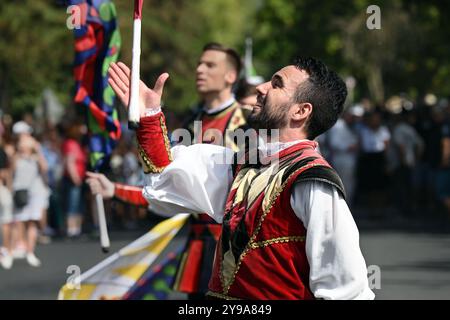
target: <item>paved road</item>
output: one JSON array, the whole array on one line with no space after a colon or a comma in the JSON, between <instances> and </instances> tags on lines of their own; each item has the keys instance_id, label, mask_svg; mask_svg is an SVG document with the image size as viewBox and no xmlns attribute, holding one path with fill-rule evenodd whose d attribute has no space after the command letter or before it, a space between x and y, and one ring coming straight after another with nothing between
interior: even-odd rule
<instances>
[{"instance_id":1,"label":"paved road","mask_svg":"<svg viewBox=\"0 0 450 320\"><path fill-rule=\"evenodd\" d=\"M361 248L365 255L367 265L378 265L381 273L381 290L374 290L377 299L450 299L450 234L434 234L412 233L389 231L378 231L374 232L361 232ZM374 267L370 277L377 271Z\"/></svg>"},{"instance_id":2,"label":"paved road","mask_svg":"<svg viewBox=\"0 0 450 320\"><path fill-rule=\"evenodd\" d=\"M73 265L78 265L82 272L87 270L105 258L109 255L101 252L98 240L86 237L87 238L76 240L57 240L47 245L37 245L36 254L42 261L42 266L38 268L33 268L27 265L26 260L15 260L12 270L4 270L0 268L0 299L56 299L60 287L65 284L67 279L71 275L66 273L68 266ZM118 250L133 240L139 237L140 233L134 232L116 232L111 234L111 247L110 254Z\"/></svg>"},{"instance_id":3,"label":"paved road","mask_svg":"<svg viewBox=\"0 0 450 320\"><path fill-rule=\"evenodd\" d=\"M381 276L381 289L375 291L378 299L450 299L450 233L420 233L411 231L388 230L381 228L372 230L362 227L361 232L361 246L368 266L375 265L380 266ZM83 272L107 256L100 252L98 241L89 238L77 241L55 241L48 245L40 245L37 249L37 255L43 260L43 266L39 268L31 268L22 260L16 261L12 270L6 271L0 268L0 299L56 299L59 288L65 283L68 276L66 272L68 265L79 265ZM115 232L111 234L112 243L111 252L116 251L138 237L142 232Z\"/></svg>"}]
</instances>

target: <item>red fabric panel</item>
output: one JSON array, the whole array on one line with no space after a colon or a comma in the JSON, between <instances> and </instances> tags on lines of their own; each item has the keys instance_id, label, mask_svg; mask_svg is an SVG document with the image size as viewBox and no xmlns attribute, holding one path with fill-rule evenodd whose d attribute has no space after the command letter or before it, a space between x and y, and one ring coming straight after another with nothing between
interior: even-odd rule
<instances>
[{"instance_id":1,"label":"red fabric panel","mask_svg":"<svg viewBox=\"0 0 450 320\"><path fill-rule=\"evenodd\" d=\"M115 191L114 196L123 201L127 203L139 206L147 207L149 205L148 204L147 200L143 197L142 192L142 187L131 186L115 183Z\"/></svg>"},{"instance_id":2,"label":"red fabric panel","mask_svg":"<svg viewBox=\"0 0 450 320\"><path fill-rule=\"evenodd\" d=\"M165 124L165 118L162 112L153 116L140 118L140 125L137 131L137 137L139 144L152 164L159 168L163 168L170 164L170 150L167 150L165 136L161 123Z\"/></svg>"},{"instance_id":3,"label":"red fabric panel","mask_svg":"<svg viewBox=\"0 0 450 320\"><path fill-rule=\"evenodd\" d=\"M135 0L134 7L134 19L141 19L142 15L142 12L143 0Z\"/></svg>"},{"instance_id":4,"label":"red fabric panel","mask_svg":"<svg viewBox=\"0 0 450 320\"><path fill-rule=\"evenodd\" d=\"M180 281L179 290L182 292L190 293L198 291L198 285L200 274L200 268L202 256L203 246L203 242L200 240L192 240L188 249L187 253L187 257L185 265Z\"/></svg>"}]
</instances>

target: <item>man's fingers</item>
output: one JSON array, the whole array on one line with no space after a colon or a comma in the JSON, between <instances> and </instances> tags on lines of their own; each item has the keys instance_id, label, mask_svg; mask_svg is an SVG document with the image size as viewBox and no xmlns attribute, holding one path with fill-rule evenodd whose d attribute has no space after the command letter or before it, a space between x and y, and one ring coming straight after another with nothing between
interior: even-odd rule
<instances>
[{"instance_id":1,"label":"man's fingers","mask_svg":"<svg viewBox=\"0 0 450 320\"><path fill-rule=\"evenodd\" d=\"M98 178L99 175L100 177L100 174L88 171L86 172L86 176L87 176L91 178Z\"/></svg>"},{"instance_id":2,"label":"man's fingers","mask_svg":"<svg viewBox=\"0 0 450 320\"><path fill-rule=\"evenodd\" d=\"M87 179L86 181L89 186L92 193L95 194L99 192L98 183L98 181L92 178Z\"/></svg>"},{"instance_id":3,"label":"man's fingers","mask_svg":"<svg viewBox=\"0 0 450 320\"><path fill-rule=\"evenodd\" d=\"M124 107L127 108L129 103L129 102L126 98L126 94L128 93L124 93L112 79L109 79L108 82L118 97L121 101Z\"/></svg>"},{"instance_id":4,"label":"man's fingers","mask_svg":"<svg viewBox=\"0 0 450 320\"><path fill-rule=\"evenodd\" d=\"M112 69L121 81L128 86L130 81L129 69L128 72L123 68L128 68L122 63L119 64L111 63L111 67ZM120 67L121 64L124 67Z\"/></svg>"},{"instance_id":5,"label":"man's fingers","mask_svg":"<svg viewBox=\"0 0 450 320\"><path fill-rule=\"evenodd\" d=\"M107 176L101 175L99 178L100 181L102 185L106 185L111 182L109 180L108 178L105 177Z\"/></svg>"},{"instance_id":6,"label":"man's fingers","mask_svg":"<svg viewBox=\"0 0 450 320\"><path fill-rule=\"evenodd\" d=\"M117 72L114 68L110 68L109 71L110 79L112 79L115 83L122 91L125 95L128 92L129 88L128 82L124 82L120 75Z\"/></svg>"},{"instance_id":7,"label":"man's fingers","mask_svg":"<svg viewBox=\"0 0 450 320\"><path fill-rule=\"evenodd\" d=\"M109 84L117 95L120 97L121 96L126 94L122 91L122 90L112 78L109 78L108 81Z\"/></svg>"},{"instance_id":8,"label":"man's fingers","mask_svg":"<svg viewBox=\"0 0 450 320\"><path fill-rule=\"evenodd\" d=\"M119 86L118 83L122 83L122 81L115 71L114 71L112 67L111 66L108 70L109 77L108 82L113 86L117 94L125 94L124 90L123 90L120 88L124 86Z\"/></svg>"},{"instance_id":9,"label":"man's fingers","mask_svg":"<svg viewBox=\"0 0 450 320\"><path fill-rule=\"evenodd\" d=\"M162 95L163 91L164 85L166 81L169 77L169 74L167 73L162 73L158 78L156 82L153 90L160 96Z\"/></svg>"},{"instance_id":10,"label":"man's fingers","mask_svg":"<svg viewBox=\"0 0 450 320\"><path fill-rule=\"evenodd\" d=\"M115 64L123 73L128 79L131 75L131 71L129 67L122 62L117 62L119 63Z\"/></svg>"},{"instance_id":11,"label":"man's fingers","mask_svg":"<svg viewBox=\"0 0 450 320\"><path fill-rule=\"evenodd\" d=\"M87 177L86 182L89 184L93 184L97 183L97 184L106 180L108 182L109 180L103 175L105 174L91 172L87 171L86 174Z\"/></svg>"}]
</instances>

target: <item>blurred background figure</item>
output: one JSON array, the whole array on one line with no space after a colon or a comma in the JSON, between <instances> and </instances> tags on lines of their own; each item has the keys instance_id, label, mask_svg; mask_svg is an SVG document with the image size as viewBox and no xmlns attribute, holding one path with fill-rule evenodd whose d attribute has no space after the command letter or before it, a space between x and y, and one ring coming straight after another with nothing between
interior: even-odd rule
<instances>
[{"instance_id":1,"label":"blurred background figure","mask_svg":"<svg viewBox=\"0 0 450 320\"><path fill-rule=\"evenodd\" d=\"M347 197L346 199L349 205L352 206L356 183L355 171L357 160L359 145L358 137L353 127L354 121L354 109L350 108L345 111L343 115L326 135L328 150L328 158L332 165L336 170L340 176L344 185Z\"/></svg>"},{"instance_id":2,"label":"blurred background figure","mask_svg":"<svg viewBox=\"0 0 450 320\"><path fill-rule=\"evenodd\" d=\"M416 210L414 183L413 179L415 170L424 150L424 142L414 127L416 124L416 114L412 111L403 110L403 112L393 116L394 122L392 133L392 138L388 154L389 161L388 168L392 178L392 203L396 206L398 213L406 216L410 216L413 210Z\"/></svg>"},{"instance_id":3,"label":"blurred background figure","mask_svg":"<svg viewBox=\"0 0 450 320\"><path fill-rule=\"evenodd\" d=\"M78 122L73 122L65 129L66 137L62 144L62 155L64 167L63 182L63 191L65 196L64 203L65 212L67 216L67 237L72 238L77 237L81 235L84 210L85 210L83 196L83 181L85 176L87 165L87 155L81 144L83 135L85 131L85 126Z\"/></svg>"},{"instance_id":4,"label":"blurred background figure","mask_svg":"<svg viewBox=\"0 0 450 320\"><path fill-rule=\"evenodd\" d=\"M10 158L8 155L7 144L4 140L4 128L2 125L0 128L0 222L2 237L2 247L0 247L0 265L5 269L11 269L13 262L11 236L13 221L13 203L11 191L12 183L12 174L10 166Z\"/></svg>"},{"instance_id":5,"label":"blurred background figure","mask_svg":"<svg viewBox=\"0 0 450 320\"><path fill-rule=\"evenodd\" d=\"M416 179L419 190L418 197L422 210L426 212L439 212L440 202L438 192L439 187L437 182L439 179L440 173L445 161L443 161L443 141L445 132L444 128L446 123L449 119L445 112L445 107L434 104L425 104L420 106L418 112L419 117L416 125L416 129L424 141L424 152L418 167Z\"/></svg>"},{"instance_id":6,"label":"blurred background figure","mask_svg":"<svg viewBox=\"0 0 450 320\"><path fill-rule=\"evenodd\" d=\"M34 253L38 232L39 223L42 217L42 212L48 208L48 190L44 182L43 176L47 174L47 164L42 152L39 142L31 136L32 129L25 121L19 121L13 127L13 132L17 137L17 151L13 159L13 169L14 175L13 180L14 218L17 228L17 236L15 245L18 252L17 256L20 257L22 248L25 248L25 257L29 265L35 267L39 267L41 263Z\"/></svg>"},{"instance_id":7,"label":"blurred background figure","mask_svg":"<svg viewBox=\"0 0 450 320\"><path fill-rule=\"evenodd\" d=\"M439 168L437 173L436 184L436 189L438 198L443 204L447 212L447 219L450 219L450 109L448 105L443 109L446 113L446 119L443 123L441 127L441 159Z\"/></svg>"},{"instance_id":8,"label":"blurred background figure","mask_svg":"<svg viewBox=\"0 0 450 320\"><path fill-rule=\"evenodd\" d=\"M50 190L49 203L48 211L41 221L41 232L40 243L44 243L48 242L49 237L62 235L65 229L64 215L61 205L61 197L62 195L60 189L63 171L63 163L61 153L61 139L58 130L55 126L48 124L46 129L42 137L42 150L45 158L48 164L48 169L46 179L47 184Z\"/></svg>"},{"instance_id":9,"label":"blurred background figure","mask_svg":"<svg viewBox=\"0 0 450 320\"><path fill-rule=\"evenodd\" d=\"M383 190L387 184L386 159L386 154L391 137L390 133L387 127L383 125L381 112L377 110L367 114L364 125L360 128L359 136L361 152L359 156L357 172L358 176L358 190L363 201L367 206L371 214L379 214L379 208L386 204L384 197Z\"/></svg>"},{"instance_id":10,"label":"blurred background figure","mask_svg":"<svg viewBox=\"0 0 450 320\"><path fill-rule=\"evenodd\" d=\"M144 176L138 158L137 147L135 139L130 139L128 136L121 139L121 140L115 149L111 158L111 176L112 180L122 184L135 186L144 184L143 180ZM142 217L146 215L146 209L126 203L122 201L112 201L111 206L114 217L119 227L128 230L134 230L138 228L138 224ZM104 199L105 205L110 202L110 201Z\"/></svg>"},{"instance_id":11,"label":"blurred background figure","mask_svg":"<svg viewBox=\"0 0 450 320\"><path fill-rule=\"evenodd\" d=\"M245 106L252 106L256 104L257 100L257 89L256 91L257 84L251 84L246 81L246 79L241 79L238 83L235 93L236 100L242 105Z\"/></svg>"}]
</instances>

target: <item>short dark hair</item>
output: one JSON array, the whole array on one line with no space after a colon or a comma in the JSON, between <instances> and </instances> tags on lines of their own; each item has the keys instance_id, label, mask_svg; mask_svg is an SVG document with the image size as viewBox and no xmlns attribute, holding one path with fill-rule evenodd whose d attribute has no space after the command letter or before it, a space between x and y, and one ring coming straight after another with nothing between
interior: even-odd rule
<instances>
[{"instance_id":1,"label":"short dark hair","mask_svg":"<svg viewBox=\"0 0 450 320\"><path fill-rule=\"evenodd\" d=\"M245 78L243 78L238 81L236 90L235 91L236 100L239 101L245 98L253 95L257 95L257 91L256 86L248 83Z\"/></svg>"},{"instance_id":2,"label":"short dark hair","mask_svg":"<svg viewBox=\"0 0 450 320\"><path fill-rule=\"evenodd\" d=\"M347 95L347 89L345 83L335 72L331 70L322 62L314 58L309 57L307 58L297 58L294 63L297 68L308 72L309 78L298 87L294 97L296 103L308 102L313 106L312 113L306 126L307 137L312 140L332 127L342 113Z\"/></svg>"},{"instance_id":3,"label":"short dark hair","mask_svg":"<svg viewBox=\"0 0 450 320\"><path fill-rule=\"evenodd\" d=\"M240 73L241 72L242 64L241 58L237 51L231 48L223 46L224 45L214 42L212 42L205 45L202 52L208 51L210 50L224 52L227 56L227 58L230 63L234 68L237 74L238 78Z\"/></svg>"}]
</instances>

